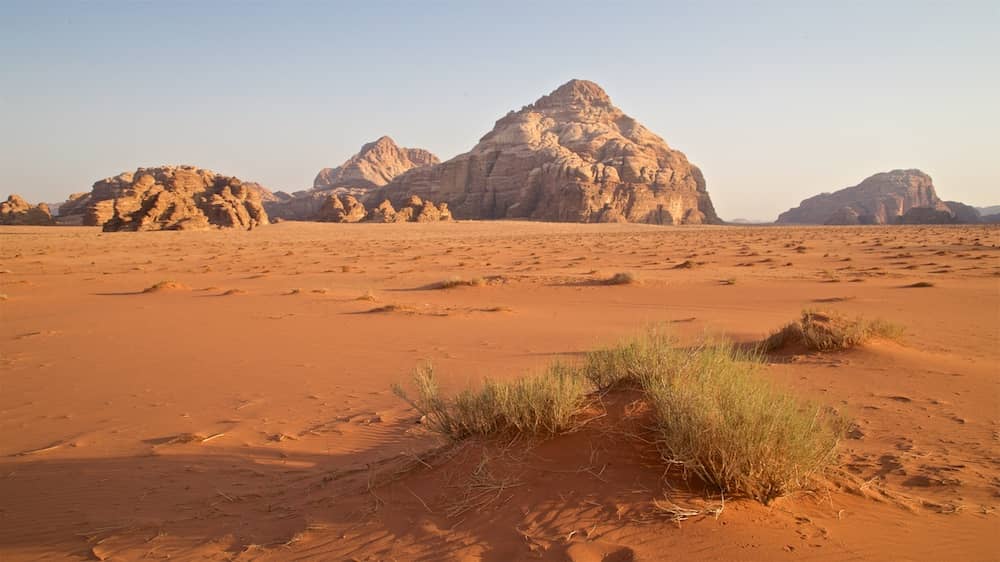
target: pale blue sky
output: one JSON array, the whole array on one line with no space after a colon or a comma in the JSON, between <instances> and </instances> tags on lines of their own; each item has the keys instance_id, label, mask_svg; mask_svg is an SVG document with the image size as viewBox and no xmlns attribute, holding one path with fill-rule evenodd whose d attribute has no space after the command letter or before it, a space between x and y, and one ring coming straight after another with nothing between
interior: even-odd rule
<instances>
[{"instance_id":1,"label":"pale blue sky","mask_svg":"<svg viewBox=\"0 0 1000 562\"><path fill-rule=\"evenodd\" d=\"M713 201L722 217L770 219L810 195L855 184L870 174L895 168L919 167L933 176L941 198L981 205L1000 203L1000 103L1000 2L871 1L867 2L470 2L61 2L0 0L0 192L19 192L31 201L60 201L71 192L86 191L95 180L140 166L186 162L289 191L308 188L318 169L340 163L368 141L386 133L405 146L428 148L444 160L471 148L508 110L521 108L571 78L586 78L602 85L616 104L683 152L704 171Z\"/></svg>"}]
</instances>

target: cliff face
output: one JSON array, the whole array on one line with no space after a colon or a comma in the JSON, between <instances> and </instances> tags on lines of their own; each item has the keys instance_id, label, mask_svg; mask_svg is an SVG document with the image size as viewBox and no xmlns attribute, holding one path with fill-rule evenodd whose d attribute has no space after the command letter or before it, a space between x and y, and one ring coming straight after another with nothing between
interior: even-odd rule
<instances>
[{"instance_id":1,"label":"cliff face","mask_svg":"<svg viewBox=\"0 0 1000 562\"><path fill-rule=\"evenodd\" d=\"M573 80L533 103L500 119L472 150L438 165L417 168L400 175L373 195L373 200L388 198L395 203L415 195L448 203L456 218L488 219L515 218L575 222L642 222L660 224L694 224L719 222L707 192L701 171L680 152L672 149L664 141L613 105L605 92L593 82Z\"/></svg>"},{"instance_id":2,"label":"cliff face","mask_svg":"<svg viewBox=\"0 0 1000 562\"><path fill-rule=\"evenodd\" d=\"M438 163L439 159L427 150L416 148L400 148L389 136L383 136L375 141L363 145L360 151L338 167L321 169L314 181L314 190L325 190L340 187L369 189L385 185L398 175L414 168Z\"/></svg>"},{"instance_id":3,"label":"cliff face","mask_svg":"<svg viewBox=\"0 0 1000 562\"><path fill-rule=\"evenodd\" d=\"M937 196L931 177L918 169L892 171L873 175L855 186L842 189L833 193L823 193L802 201L800 205L779 215L777 223L818 224L893 224L899 222L899 218L914 208L927 208L933 211L951 212L947 205ZM917 212L907 220L918 220L922 212Z\"/></svg>"}]
</instances>

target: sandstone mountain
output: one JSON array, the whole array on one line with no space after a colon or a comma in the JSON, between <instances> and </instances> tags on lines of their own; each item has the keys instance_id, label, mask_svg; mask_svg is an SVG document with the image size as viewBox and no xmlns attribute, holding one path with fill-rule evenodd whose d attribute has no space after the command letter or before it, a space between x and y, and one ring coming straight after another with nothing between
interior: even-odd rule
<instances>
[{"instance_id":1,"label":"sandstone mountain","mask_svg":"<svg viewBox=\"0 0 1000 562\"><path fill-rule=\"evenodd\" d=\"M383 136L375 141L363 145L359 153L353 156L336 168L323 168L314 179L314 190L325 190L339 187L363 189L369 189L385 185L395 177L402 173L414 168L438 163L439 159L427 150L416 148L400 148L389 136Z\"/></svg>"},{"instance_id":2,"label":"sandstone mountain","mask_svg":"<svg viewBox=\"0 0 1000 562\"><path fill-rule=\"evenodd\" d=\"M12 193L5 202L0 203L0 225L50 225L55 224L48 206L44 203L33 206L26 201L20 196Z\"/></svg>"},{"instance_id":3,"label":"sandstone mountain","mask_svg":"<svg viewBox=\"0 0 1000 562\"><path fill-rule=\"evenodd\" d=\"M776 221L781 224L895 224L913 208L927 209L916 211L905 220L909 222L924 220L939 221L943 220L939 212L954 217L954 212L937 196L931 177L918 169L892 171L873 175L856 186L845 188L833 193L823 193L802 201L799 206L782 213Z\"/></svg>"},{"instance_id":4,"label":"sandstone mountain","mask_svg":"<svg viewBox=\"0 0 1000 562\"><path fill-rule=\"evenodd\" d=\"M708 194L701 171L681 153L613 105L607 94L595 83L573 79L538 101L500 119L472 150L440 164L413 169L398 176L372 196L373 201L386 198L397 204L414 195L446 202L457 218L487 219L514 218L574 222L640 222L660 224L694 224L719 222Z\"/></svg>"},{"instance_id":5,"label":"sandstone mountain","mask_svg":"<svg viewBox=\"0 0 1000 562\"><path fill-rule=\"evenodd\" d=\"M128 230L165 230L227 228L249 229L270 222L261 201L278 199L269 190L254 182L243 182L238 179L191 166L163 166L152 168L139 168L134 172L127 172L95 182L91 191L72 195L60 206L59 223L101 226L107 231Z\"/></svg>"}]
</instances>

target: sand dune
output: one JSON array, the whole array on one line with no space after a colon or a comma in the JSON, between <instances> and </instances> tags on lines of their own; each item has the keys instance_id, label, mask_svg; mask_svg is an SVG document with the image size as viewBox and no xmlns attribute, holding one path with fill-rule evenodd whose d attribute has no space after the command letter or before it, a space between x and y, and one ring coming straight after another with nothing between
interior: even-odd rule
<instances>
[{"instance_id":1,"label":"sand dune","mask_svg":"<svg viewBox=\"0 0 1000 562\"><path fill-rule=\"evenodd\" d=\"M999 472L1000 229L993 227L654 227L641 225L464 222L449 224L277 224L251 231L103 233L91 228L0 227L0 559L82 559L575 560L660 560L669 552L687 560L997 559ZM796 317L806 307L887 320L905 326L904 337L828 354L780 353L770 357L765 374L784 388L844 411L857 425L840 447L839 463L811 493L794 494L768 505L731 497L716 518L717 494L664 474L654 449L627 435L642 435L644 414L627 395L611 395L585 429L544 442L469 442L450 450L417 421L417 413L390 392L420 364L432 363L448 392L489 378L512 379L661 322L685 341L696 342L707 333L752 343ZM708 512L677 523L662 509L667 504Z\"/></svg>"}]
</instances>

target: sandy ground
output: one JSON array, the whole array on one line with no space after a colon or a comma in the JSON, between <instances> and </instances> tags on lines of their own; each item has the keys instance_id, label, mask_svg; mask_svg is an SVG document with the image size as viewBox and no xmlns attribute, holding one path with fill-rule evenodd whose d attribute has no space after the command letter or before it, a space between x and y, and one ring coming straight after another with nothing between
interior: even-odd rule
<instances>
[{"instance_id":1,"label":"sandy ground","mask_svg":"<svg viewBox=\"0 0 1000 562\"><path fill-rule=\"evenodd\" d=\"M0 227L0 560L48 559L337 560L1000 560L1000 229L995 227L703 228L481 222L444 224L353 225L284 223L248 232L103 233L89 228ZM722 515L671 522L655 509L654 500L698 507L722 500L668 475L641 437L644 419L627 396L609 397L606 415L579 432L542 443L470 443L445 452L389 387L430 362L449 391L493 377L514 378L658 323L668 323L681 338L694 341L707 333L751 342L796 317L803 308L820 308L897 322L908 330L901 343L881 342L845 353L773 357L765 374L802 395L839 408L855 420L859 429L842 445L840 464L815 489L765 506L728 497ZM616 287L594 282L618 272L635 272L643 283ZM434 289L432 284L455 277L487 279L483 286ZM181 287L143 292L163 280Z\"/></svg>"}]
</instances>

